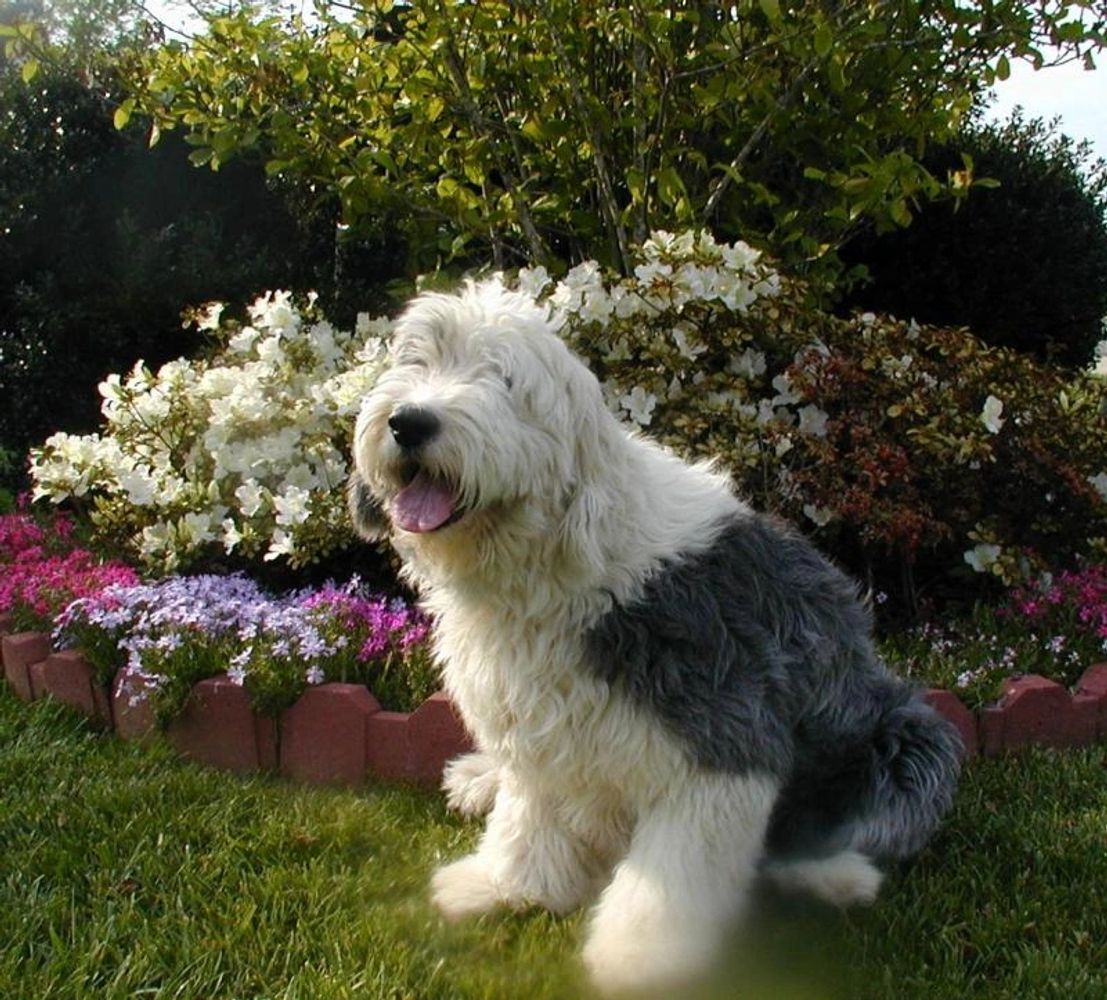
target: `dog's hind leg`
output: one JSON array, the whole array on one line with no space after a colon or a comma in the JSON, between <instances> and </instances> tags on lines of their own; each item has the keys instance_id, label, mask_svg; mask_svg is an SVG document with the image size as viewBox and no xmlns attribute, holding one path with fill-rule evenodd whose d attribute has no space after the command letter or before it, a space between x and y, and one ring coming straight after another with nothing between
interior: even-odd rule
<instances>
[{"instance_id":1,"label":"dog's hind leg","mask_svg":"<svg viewBox=\"0 0 1107 1000\"><path fill-rule=\"evenodd\" d=\"M870 858L856 851L848 850L823 857L784 859L769 859L762 868L762 873L779 887L787 891L805 891L834 906L866 905L875 901L881 885L882 875Z\"/></svg>"},{"instance_id":2,"label":"dog's hind leg","mask_svg":"<svg viewBox=\"0 0 1107 1000\"><path fill-rule=\"evenodd\" d=\"M808 762L793 776L781 797L767 837L768 855L762 867L762 874L785 890L804 890L836 906L872 903L879 889L881 877L873 859L901 859L919 850L931 836L951 804L960 764L961 743L954 729L907 689L889 690L889 700L863 739L827 738L821 752L808 753Z\"/></svg>"},{"instance_id":3,"label":"dog's hind leg","mask_svg":"<svg viewBox=\"0 0 1107 1000\"><path fill-rule=\"evenodd\" d=\"M667 990L670 995L712 969L729 923L742 912L762 849L765 831L777 791L777 783L768 777L714 773L694 775L639 817L627 856L619 863L592 916L583 958L596 985L603 991Z\"/></svg>"}]
</instances>

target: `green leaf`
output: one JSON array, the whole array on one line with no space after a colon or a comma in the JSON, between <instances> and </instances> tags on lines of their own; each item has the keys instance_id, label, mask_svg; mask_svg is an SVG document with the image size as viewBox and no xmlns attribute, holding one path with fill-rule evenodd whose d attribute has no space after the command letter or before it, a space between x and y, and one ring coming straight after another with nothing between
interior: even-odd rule
<instances>
[{"instance_id":1,"label":"green leaf","mask_svg":"<svg viewBox=\"0 0 1107 1000\"><path fill-rule=\"evenodd\" d=\"M759 0L759 4L764 14L771 22L775 24L779 22L781 18L781 14L779 0Z\"/></svg>"},{"instance_id":2,"label":"green leaf","mask_svg":"<svg viewBox=\"0 0 1107 1000\"><path fill-rule=\"evenodd\" d=\"M657 180L658 196L662 203L671 208L676 208L681 199L686 198L687 192L683 182L675 168L670 166L664 168L657 173Z\"/></svg>"},{"instance_id":3,"label":"green leaf","mask_svg":"<svg viewBox=\"0 0 1107 1000\"><path fill-rule=\"evenodd\" d=\"M1010 64L1006 55L1001 55L996 64L995 71L996 78L1000 81L1004 81L1008 79L1010 75Z\"/></svg>"},{"instance_id":4,"label":"green leaf","mask_svg":"<svg viewBox=\"0 0 1107 1000\"><path fill-rule=\"evenodd\" d=\"M32 58L26 60L21 67L21 78L25 84L29 84L39 72L40 65L38 60Z\"/></svg>"},{"instance_id":5,"label":"green leaf","mask_svg":"<svg viewBox=\"0 0 1107 1000\"><path fill-rule=\"evenodd\" d=\"M826 56L830 52L833 45L833 34L831 29L827 22L820 20L816 27L814 34L814 46L816 54L821 58Z\"/></svg>"},{"instance_id":6,"label":"green leaf","mask_svg":"<svg viewBox=\"0 0 1107 1000\"><path fill-rule=\"evenodd\" d=\"M905 228L911 224L912 218L911 212L905 200L898 199L889 205L889 214L893 221L899 226Z\"/></svg>"},{"instance_id":7,"label":"green leaf","mask_svg":"<svg viewBox=\"0 0 1107 1000\"><path fill-rule=\"evenodd\" d=\"M629 194L630 193L632 204L642 204L645 200L645 177L642 171L636 168L631 168L626 171L625 178Z\"/></svg>"},{"instance_id":8,"label":"green leaf","mask_svg":"<svg viewBox=\"0 0 1107 1000\"><path fill-rule=\"evenodd\" d=\"M122 102L113 115L113 123L116 130L119 131L123 130L129 122L135 107L135 100L131 97Z\"/></svg>"}]
</instances>

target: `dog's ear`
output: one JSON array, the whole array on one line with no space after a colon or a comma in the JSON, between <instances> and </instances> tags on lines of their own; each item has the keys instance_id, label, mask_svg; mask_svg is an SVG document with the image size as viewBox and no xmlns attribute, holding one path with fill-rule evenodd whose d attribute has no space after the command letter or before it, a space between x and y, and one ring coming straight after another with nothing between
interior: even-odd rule
<instances>
[{"instance_id":1,"label":"dog's ear","mask_svg":"<svg viewBox=\"0 0 1107 1000\"><path fill-rule=\"evenodd\" d=\"M594 573L601 573L606 563L603 549L610 517L617 516L620 500L613 487L618 478L612 474L621 463L623 433L607 410L598 386L582 366L580 377L569 385L569 397L575 420L574 436L573 478L566 496L561 528L561 541L567 552Z\"/></svg>"},{"instance_id":2,"label":"dog's ear","mask_svg":"<svg viewBox=\"0 0 1107 1000\"><path fill-rule=\"evenodd\" d=\"M353 525L357 533L366 541L377 541L387 536L389 529L389 522L382 506L371 493L361 476L355 470L350 473L347 485L347 503Z\"/></svg>"}]
</instances>

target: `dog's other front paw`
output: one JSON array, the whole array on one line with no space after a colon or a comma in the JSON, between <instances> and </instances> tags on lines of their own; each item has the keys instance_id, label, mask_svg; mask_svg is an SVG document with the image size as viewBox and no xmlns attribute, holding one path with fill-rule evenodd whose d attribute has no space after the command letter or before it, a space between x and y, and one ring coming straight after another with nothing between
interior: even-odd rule
<instances>
[{"instance_id":1,"label":"dog's other front paw","mask_svg":"<svg viewBox=\"0 0 1107 1000\"><path fill-rule=\"evenodd\" d=\"M474 854L436 870L431 879L431 897L434 904L447 920L454 921L487 912L501 903L502 898L495 885L487 862L478 855Z\"/></svg>"},{"instance_id":2,"label":"dog's other front paw","mask_svg":"<svg viewBox=\"0 0 1107 1000\"><path fill-rule=\"evenodd\" d=\"M445 769L442 787L445 792L448 807L466 816L478 816L487 813L492 807L499 784L499 769L490 756L480 752L473 752L456 758L448 763Z\"/></svg>"}]
</instances>

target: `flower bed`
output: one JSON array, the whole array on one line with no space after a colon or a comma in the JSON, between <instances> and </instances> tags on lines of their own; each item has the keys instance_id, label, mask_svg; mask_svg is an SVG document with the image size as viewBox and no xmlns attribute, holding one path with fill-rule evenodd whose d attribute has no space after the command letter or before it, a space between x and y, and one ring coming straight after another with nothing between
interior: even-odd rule
<instances>
[{"instance_id":1,"label":"flower bed","mask_svg":"<svg viewBox=\"0 0 1107 1000\"><path fill-rule=\"evenodd\" d=\"M1014 587L996 608L978 607L966 620L940 623L932 621L883 643L883 652L899 671L918 682L950 688L974 710L981 710L1001 694L1007 677L1028 674L1043 674L1069 688L1076 686L1087 664L1107 658L1107 565L1092 564L1079 570L1043 578L1037 585Z\"/></svg>"},{"instance_id":2,"label":"flower bed","mask_svg":"<svg viewBox=\"0 0 1107 1000\"><path fill-rule=\"evenodd\" d=\"M269 769L311 783L359 784L369 778L437 785L447 760L472 748L471 742L449 700L440 692L433 693L411 712L384 711L365 685L335 681L308 687L289 707L271 716L256 710L245 687L225 674L204 678L192 686L179 713L164 724L169 741L188 759L240 773ZM149 679L137 678L127 666L121 667L109 684L102 683L99 672L78 650L54 650L46 633L10 631L10 623L0 622L5 677L18 697L28 701L51 696L126 739L147 740L159 729L153 699L140 696Z\"/></svg>"},{"instance_id":3,"label":"flower bed","mask_svg":"<svg viewBox=\"0 0 1107 1000\"><path fill-rule=\"evenodd\" d=\"M415 708L435 689L426 642L428 626L423 616L402 601L367 592L356 578L344 584L271 597L245 576L203 576L173 577L151 584L110 587L71 603L58 618L53 639L59 646L76 646L85 653L100 684L109 682L124 667L128 685L150 702L156 715L163 723L179 715L196 682L224 673L232 684L244 688L255 711L274 716L294 703L307 687L334 681L366 684L392 708Z\"/></svg>"},{"instance_id":4,"label":"flower bed","mask_svg":"<svg viewBox=\"0 0 1107 1000\"><path fill-rule=\"evenodd\" d=\"M436 784L448 759L471 748L471 742L447 696L437 691L411 712L385 711L365 685L337 681L307 687L296 701L274 717L256 711L244 686L225 674L202 679L190 689L181 713L167 723L168 739L188 758L237 772L274 770L303 781L355 785L369 778ZM974 713L950 690L930 689L927 699L961 731L968 754L994 755L1032 745L1071 747L1107 741L1107 662L1087 668L1072 691L1037 674L1008 679L1001 700ZM76 650L54 651L45 633L5 633L2 642L5 674L17 694L27 700L49 696L65 703L128 739L146 739L157 727L153 701L136 697L135 677L126 665L120 669L109 686L101 683L97 669Z\"/></svg>"},{"instance_id":5,"label":"flower bed","mask_svg":"<svg viewBox=\"0 0 1107 1000\"><path fill-rule=\"evenodd\" d=\"M445 760L468 747L468 739L450 704L437 692L428 649L428 623L422 614L398 599L370 592L357 580L273 596L242 575L174 577L144 584L128 566L98 562L91 553L74 545L68 520L60 516L43 525L22 514L0 517L0 608L5 678L23 701L50 695L127 738L143 739L160 727L187 757L237 771L275 769L304 780L357 784L369 773L387 779L437 782Z\"/></svg>"},{"instance_id":6,"label":"flower bed","mask_svg":"<svg viewBox=\"0 0 1107 1000\"><path fill-rule=\"evenodd\" d=\"M122 564L102 563L72 544L67 522L44 528L22 515L0 517L0 561L6 575L0 605L4 676L20 699L55 698L126 738L144 739L160 727L179 751L191 759L237 772L275 770L299 780L357 785L369 777L435 784L446 762L472 744L447 696L434 690L426 619L403 602L367 591L357 580L273 597L241 575L176 577L143 584ZM1091 666L1107 639L1107 567L1092 566L1045 580L1038 589L1016 588L999 610L977 614L974 636L959 635L958 643L928 624L888 650L901 671L931 686L927 699L960 730L968 753L992 755L1032 744L1063 747L1107 741L1107 662ZM1047 671L1070 686L1032 672L1007 677L1015 669ZM71 573L34 572L43 565L73 567ZM52 635L25 625L53 619ZM972 666L974 652L989 656L986 666Z\"/></svg>"}]
</instances>

